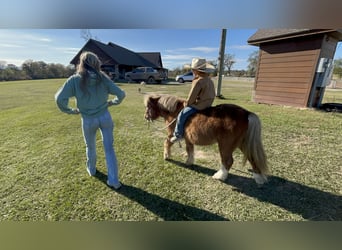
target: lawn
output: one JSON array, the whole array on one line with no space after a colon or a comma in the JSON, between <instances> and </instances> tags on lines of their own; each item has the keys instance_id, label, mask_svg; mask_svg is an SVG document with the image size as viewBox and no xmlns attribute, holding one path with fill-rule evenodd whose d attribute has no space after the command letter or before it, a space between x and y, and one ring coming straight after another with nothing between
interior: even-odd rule
<instances>
[{"instance_id":1,"label":"lawn","mask_svg":"<svg viewBox=\"0 0 342 250\"><path fill-rule=\"evenodd\" d=\"M342 133L342 114L333 112L328 113L315 110L259 104L251 101L253 83L223 81L222 92L225 99L216 99L215 104L227 102L238 104L258 114L263 124L263 140L271 172L268 183L259 189L249 171L250 165L242 166L242 155L237 150L234 156L235 162L226 181L222 182L210 178L221 166L216 145L205 147L196 147L195 165L188 167L184 164L184 141L181 149L177 144L173 148L173 157L171 161L163 161L164 122L158 121L148 126L143 117L144 111L143 98L145 93L166 93L186 97L191 84L176 84L146 85L118 83L126 92L127 97L120 106L109 107L115 123L115 147L119 163L120 176L123 186L119 193L106 186L106 170L101 138L98 133L98 172L96 177L89 177L85 169L85 148L82 135L80 117L61 113L55 105L54 95L65 79L49 80L0 82L0 201L1 205L0 220L31 221L149 221L174 220L276 221L342 220ZM342 91L327 90L324 99L328 102L342 102Z\"/></svg>"}]
</instances>

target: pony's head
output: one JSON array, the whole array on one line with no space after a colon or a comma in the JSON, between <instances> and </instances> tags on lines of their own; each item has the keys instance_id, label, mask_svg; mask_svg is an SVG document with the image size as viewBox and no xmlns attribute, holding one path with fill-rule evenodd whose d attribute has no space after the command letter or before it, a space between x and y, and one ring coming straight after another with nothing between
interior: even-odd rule
<instances>
[{"instance_id":1,"label":"pony's head","mask_svg":"<svg viewBox=\"0 0 342 250\"><path fill-rule=\"evenodd\" d=\"M144 104L146 108L144 118L148 121L152 121L157 119L160 115L159 113L157 104L160 97L161 96L158 96L146 95L144 99Z\"/></svg>"},{"instance_id":2,"label":"pony's head","mask_svg":"<svg viewBox=\"0 0 342 250\"><path fill-rule=\"evenodd\" d=\"M183 107L184 100L170 95L146 95L144 99L144 104L146 108L144 116L146 120L151 121L156 120L159 116L163 116L165 118L166 115L172 115L177 116L178 113Z\"/></svg>"}]
</instances>

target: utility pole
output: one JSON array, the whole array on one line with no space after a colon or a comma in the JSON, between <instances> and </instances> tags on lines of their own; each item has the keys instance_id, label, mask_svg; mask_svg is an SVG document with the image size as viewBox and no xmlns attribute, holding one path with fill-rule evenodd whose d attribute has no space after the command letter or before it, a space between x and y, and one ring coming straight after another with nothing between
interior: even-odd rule
<instances>
[{"instance_id":1,"label":"utility pole","mask_svg":"<svg viewBox=\"0 0 342 250\"><path fill-rule=\"evenodd\" d=\"M227 30L226 29L222 29L221 35L221 39L219 55L219 63L218 82L217 86L216 97L222 97L221 90L222 81L222 77L224 69L224 56L225 52L226 34Z\"/></svg>"}]
</instances>

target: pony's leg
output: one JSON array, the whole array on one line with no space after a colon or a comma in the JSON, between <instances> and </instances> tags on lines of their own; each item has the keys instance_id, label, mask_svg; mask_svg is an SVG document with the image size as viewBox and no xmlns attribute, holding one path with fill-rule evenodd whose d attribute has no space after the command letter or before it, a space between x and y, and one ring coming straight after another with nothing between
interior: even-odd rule
<instances>
[{"instance_id":1,"label":"pony's leg","mask_svg":"<svg viewBox=\"0 0 342 250\"><path fill-rule=\"evenodd\" d=\"M265 175L253 172L253 177L256 182L258 185L263 185L266 181L267 183L267 177Z\"/></svg>"},{"instance_id":2,"label":"pony's leg","mask_svg":"<svg viewBox=\"0 0 342 250\"><path fill-rule=\"evenodd\" d=\"M248 159L248 156L247 159L251 165L253 170L252 175L253 173L253 177L255 181L258 185L263 185L266 181L267 183L267 176L262 173L253 160L254 159ZM242 149L241 151L243 152Z\"/></svg>"},{"instance_id":3,"label":"pony's leg","mask_svg":"<svg viewBox=\"0 0 342 250\"><path fill-rule=\"evenodd\" d=\"M212 178L224 181L224 179L225 181L228 175L228 172L225 166L222 163L221 168L221 169L216 172L212 177Z\"/></svg>"},{"instance_id":4,"label":"pony's leg","mask_svg":"<svg viewBox=\"0 0 342 250\"><path fill-rule=\"evenodd\" d=\"M186 139L186 146L187 156L186 165L190 166L191 165L194 163L194 145L188 141Z\"/></svg>"},{"instance_id":5,"label":"pony's leg","mask_svg":"<svg viewBox=\"0 0 342 250\"><path fill-rule=\"evenodd\" d=\"M173 135L173 133L175 125L173 124L167 128L167 137L164 142L164 160L166 160L170 159L171 155L171 146L174 144L170 142L170 140Z\"/></svg>"},{"instance_id":6,"label":"pony's leg","mask_svg":"<svg viewBox=\"0 0 342 250\"><path fill-rule=\"evenodd\" d=\"M171 155L171 149L172 143L168 140L170 139L166 139L164 142L164 160L170 159Z\"/></svg>"},{"instance_id":7,"label":"pony's leg","mask_svg":"<svg viewBox=\"0 0 342 250\"><path fill-rule=\"evenodd\" d=\"M263 174L261 172L254 163L250 161L251 164L253 169L253 177L255 181L258 185L263 185L266 181L267 183L267 177Z\"/></svg>"},{"instance_id":8,"label":"pony's leg","mask_svg":"<svg viewBox=\"0 0 342 250\"><path fill-rule=\"evenodd\" d=\"M231 167L233 163L233 159L232 154L228 154L224 155L224 154L220 152L221 156L221 169L216 172L212 177L215 179L219 179L220 180L225 181L228 176L228 172Z\"/></svg>"}]
</instances>

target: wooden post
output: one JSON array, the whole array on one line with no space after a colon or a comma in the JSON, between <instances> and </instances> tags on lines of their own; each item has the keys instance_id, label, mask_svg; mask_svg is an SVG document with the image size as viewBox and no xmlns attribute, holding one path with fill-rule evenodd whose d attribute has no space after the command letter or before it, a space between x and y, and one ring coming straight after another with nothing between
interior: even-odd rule
<instances>
[{"instance_id":1,"label":"wooden post","mask_svg":"<svg viewBox=\"0 0 342 250\"><path fill-rule=\"evenodd\" d=\"M218 75L218 82L217 86L216 95L218 97L222 97L221 90L222 81L222 77L224 69L224 56L225 52L226 34L227 29L222 29L221 35L221 39L219 55L219 65L218 70L219 68Z\"/></svg>"}]
</instances>

